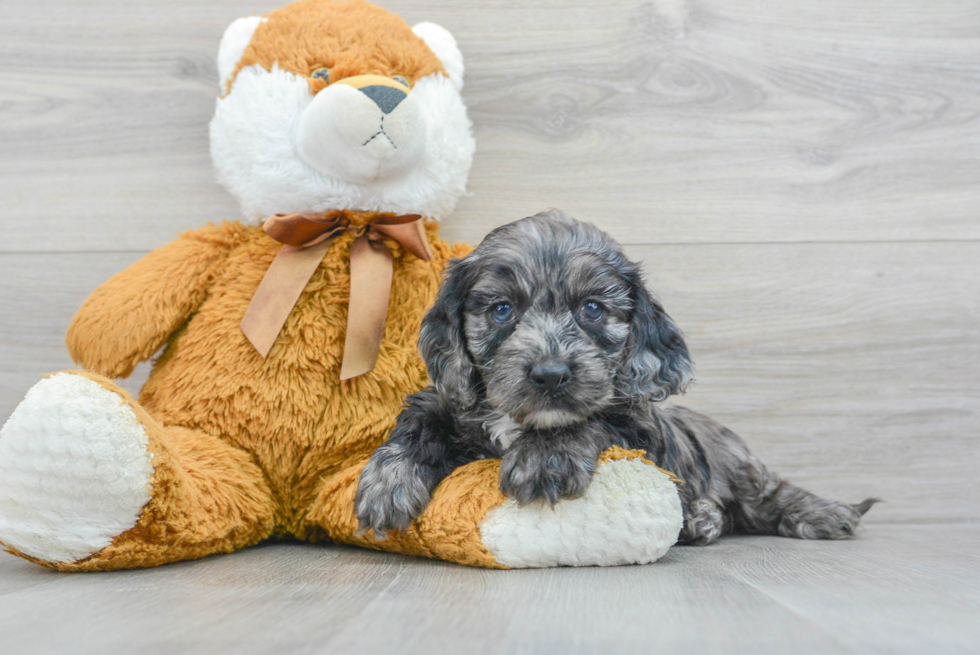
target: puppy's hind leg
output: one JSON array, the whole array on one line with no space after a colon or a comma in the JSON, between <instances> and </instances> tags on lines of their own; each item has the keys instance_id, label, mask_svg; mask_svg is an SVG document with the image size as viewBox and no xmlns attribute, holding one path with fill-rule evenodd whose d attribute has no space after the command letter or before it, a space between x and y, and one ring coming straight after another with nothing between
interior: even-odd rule
<instances>
[{"instance_id":1,"label":"puppy's hind leg","mask_svg":"<svg viewBox=\"0 0 980 655\"><path fill-rule=\"evenodd\" d=\"M846 539L854 536L861 518L879 499L869 498L856 505L825 499L783 480L779 476L768 471L765 466L754 457L750 456L735 474L731 485L736 497L731 509L736 531L758 534L766 534L805 539Z\"/></svg>"}]
</instances>

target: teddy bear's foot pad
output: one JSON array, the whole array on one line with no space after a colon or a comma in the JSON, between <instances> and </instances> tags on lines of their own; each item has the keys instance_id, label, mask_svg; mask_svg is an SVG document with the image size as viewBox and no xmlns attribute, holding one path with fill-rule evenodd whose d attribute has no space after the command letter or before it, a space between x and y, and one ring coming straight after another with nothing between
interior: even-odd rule
<instances>
[{"instance_id":1,"label":"teddy bear's foot pad","mask_svg":"<svg viewBox=\"0 0 980 655\"><path fill-rule=\"evenodd\" d=\"M482 542L500 564L513 568L531 568L555 566L602 566L650 563L660 558L676 541L682 525L682 514L679 496L669 475L639 459L620 459L601 463L584 495L579 499L561 501L553 507L542 501L521 507L512 498L489 511L480 528Z\"/></svg>"},{"instance_id":2,"label":"teddy bear's foot pad","mask_svg":"<svg viewBox=\"0 0 980 655\"><path fill-rule=\"evenodd\" d=\"M76 562L108 546L114 537L135 526L141 510L150 499L150 485L153 472L147 434L131 407L120 396L85 376L61 372L34 385L0 431L0 542L24 554L47 562Z\"/></svg>"}]
</instances>

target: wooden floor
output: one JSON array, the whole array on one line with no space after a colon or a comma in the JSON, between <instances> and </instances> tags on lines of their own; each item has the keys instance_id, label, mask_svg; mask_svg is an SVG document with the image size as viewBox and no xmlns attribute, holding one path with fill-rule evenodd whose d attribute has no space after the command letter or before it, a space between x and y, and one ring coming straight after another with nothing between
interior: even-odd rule
<instances>
[{"instance_id":1,"label":"wooden floor","mask_svg":"<svg viewBox=\"0 0 980 655\"><path fill-rule=\"evenodd\" d=\"M0 654L59 652L344 652L685 652L980 652L980 233L980 2L973 0L570 0L560 2L378 0L412 22L435 20L455 33L467 62L465 93L479 146L466 197L443 227L445 237L476 243L490 228L554 205L609 230L644 265L652 287L685 332L697 366L697 382L682 402L713 416L743 435L758 456L788 478L823 495L849 500L881 495L860 538L848 543L806 543L775 539L732 539L704 550L674 549L663 563L637 568L496 573L339 548L280 545L152 571L62 577L0 554ZM71 366L62 341L69 319L88 293L112 274L186 229L239 214L234 201L213 182L206 131L218 89L215 56L222 30L236 17L268 11L284 0L1 0L0 16L0 421L43 374ZM145 364L125 385L136 391L149 371Z\"/></svg>"},{"instance_id":2,"label":"wooden floor","mask_svg":"<svg viewBox=\"0 0 980 655\"><path fill-rule=\"evenodd\" d=\"M877 526L849 542L807 542L770 537L733 537L706 548L675 548L659 563L637 567L493 571L346 548L292 544L266 545L232 555L149 570L100 574L58 574L8 556L0 556L0 641L3 653L237 653L469 654L560 653L794 653L980 653L980 526Z\"/></svg>"}]
</instances>

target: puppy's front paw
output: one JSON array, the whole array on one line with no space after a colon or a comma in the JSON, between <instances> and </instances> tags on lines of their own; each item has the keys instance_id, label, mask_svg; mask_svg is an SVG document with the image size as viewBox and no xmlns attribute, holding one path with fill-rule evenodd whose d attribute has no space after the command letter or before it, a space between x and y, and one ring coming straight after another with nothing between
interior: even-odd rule
<instances>
[{"instance_id":1,"label":"puppy's front paw","mask_svg":"<svg viewBox=\"0 0 980 655\"><path fill-rule=\"evenodd\" d=\"M399 449L382 446L373 455L361 473L355 499L355 511L361 530L373 529L376 536L382 539L389 530L404 531L416 517L424 511L430 500L429 490L424 480L415 473L415 466L408 459L399 456Z\"/></svg>"},{"instance_id":2,"label":"puppy's front paw","mask_svg":"<svg viewBox=\"0 0 980 655\"><path fill-rule=\"evenodd\" d=\"M581 497L588 487L596 467L596 461L560 451L556 452L539 451L511 447L502 459L500 479L500 489L504 494L513 498L522 506L539 499L546 499L553 505L564 498L572 499Z\"/></svg>"}]
</instances>

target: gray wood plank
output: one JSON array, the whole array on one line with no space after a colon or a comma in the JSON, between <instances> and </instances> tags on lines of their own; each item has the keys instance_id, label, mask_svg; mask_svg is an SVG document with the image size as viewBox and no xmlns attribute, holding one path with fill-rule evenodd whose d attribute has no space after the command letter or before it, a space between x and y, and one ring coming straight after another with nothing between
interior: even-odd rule
<instances>
[{"instance_id":1,"label":"gray wood plank","mask_svg":"<svg viewBox=\"0 0 980 655\"><path fill-rule=\"evenodd\" d=\"M948 540L949 549L941 544L952 534L967 534L977 526L962 526L963 533L943 525L925 526L908 526L875 534L886 542L873 547L855 542L844 543L838 551L803 542L784 544L769 541L759 549L749 548L721 565L723 569L807 620L833 633L840 641L857 647L857 652L904 652L930 634L926 652L976 652L979 645L975 616L980 607L980 553L976 548L976 537ZM879 527L871 525L862 536L862 540ZM948 602L955 599L959 607L951 609Z\"/></svg>"},{"instance_id":2,"label":"gray wood plank","mask_svg":"<svg viewBox=\"0 0 980 655\"><path fill-rule=\"evenodd\" d=\"M57 574L0 554L0 581L16 577L41 581L35 586L0 596L0 634L7 653L101 653L113 651L215 653L331 652L388 653L604 653L611 652L814 653L837 652L974 652L980 636L975 618L980 600L980 564L975 550L980 525L943 526L937 540L937 526L878 526L869 526L855 541L813 542L758 537L728 538L708 548L674 548L661 562L641 567L523 571L484 571L431 561L339 547L281 544L151 570L98 574Z\"/></svg>"},{"instance_id":3,"label":"gray wood plank","mask_svg":"<svg viewBox=\"0 0 980 655\"><path fill-rule=\"evenodd\" d=\"M90 293L100 284L141 257L141 252L66 254L62 255L40 254L0 254L0 267L4 278L0 283L0 402L0 418L6 420L26 391L44 375L75 367L64 344L65 333L73 315ZM120 383L131 392L137 392L149 374L149 363L139 365L131 377Z\"/></svg>"},{"instance_id":4,"label":"gray wood plank","mask_svg":"<svg viewBox=\"0 0 980 655\"><path fill-rule=\"evenodd\" d=\"M748 7L717 0L679 0L545 3L392 1L385 4L412 22L435 19L454 31L468 60L467 97L479 142L470 191L446 226L452 239L475 241L491 227L553 205L594 218L626 242L639 243L980 239L980 95L980 4L966 0L894 3L839 0L763 0ZM270 10L277 1L131 3L6 0L0 25L0 187L5 251L151 249L179 230L238 214L234 201L212 182L206 131L216 91L214 56L222 30L235 16Z\"/></svg>"},{"instance_id":5,"label":"gray wood plank","mask_svg":"<svg viewBox=\"0 0 980 655\"><path fill-rule=\"evenodd\" d=\"M853 501L876 495L889 501L870 512L868 522L977 520L980 516L980 427L980 300L975 279L980 243L896 244L796 244L629 247L630 255L645 262L651 284L686 334L697 366L697 383L678 403L703 411L740 433L763 460L790 479L823 495ZM8 415L40 374L70 366L62 337L74 310L98 283L137 258L139 253L59 254L0 254L0 419ZM136 392L149 370L145 364L125 386Z\"/></svg>"}]
</instances>

